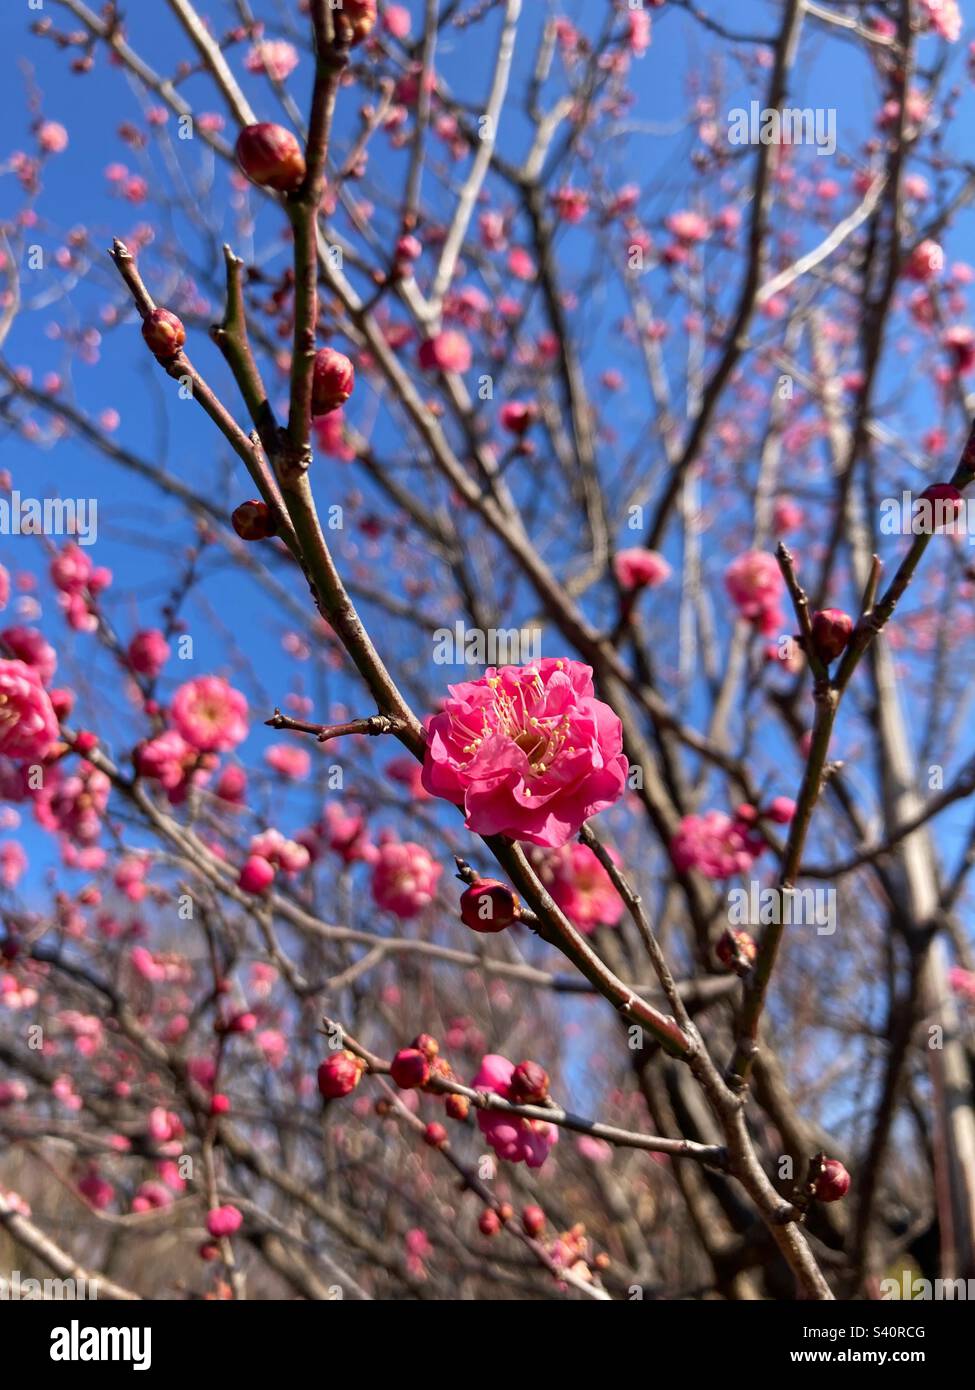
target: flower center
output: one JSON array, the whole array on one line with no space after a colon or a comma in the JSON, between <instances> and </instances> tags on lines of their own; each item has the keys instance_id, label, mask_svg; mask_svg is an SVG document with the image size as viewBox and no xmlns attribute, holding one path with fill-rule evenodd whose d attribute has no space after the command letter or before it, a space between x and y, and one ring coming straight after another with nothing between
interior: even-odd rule
<instances>
[{"instance_id":1,"label":"flower center","mask_svg":"<svg viewBox=\"0 0 975 1390\"><path fill-rule=\"evenodd\" d=\"M456 716L451 716L452 727L460 736L469 740L463 746L463 751L470 756L475 756L484 739L495 733L501 733L515 743L528 759L533 775L543 775L563 750L574 751L573 745L567 743L570 727L569 715L538 717L530 712L532 702L544 695L544 686L537 670L529 668L524 674L529 679L515 684L513 688L503 688L500 677L490 677L487 682L493 693L492 703L480 709L481 729L471 728Z\"/></svg>"}]
</instances>

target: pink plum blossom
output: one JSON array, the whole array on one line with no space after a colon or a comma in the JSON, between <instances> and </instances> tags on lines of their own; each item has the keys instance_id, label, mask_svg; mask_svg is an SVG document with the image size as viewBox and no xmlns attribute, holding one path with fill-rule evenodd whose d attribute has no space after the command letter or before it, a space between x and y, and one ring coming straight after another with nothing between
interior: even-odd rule
<instances>
[{"instance_id":1,"label":"pink plum blossom","mask_svg":"<svg viewBox=\"0 0 975 1390\"><path fill-rule=\"evenodd\" d=\"M501 834L544 847L559 848L575 835L586 819L616 802L625 791L628 763L623 751L620 720L607 705L595 698L590 667L574 660L545 658L534 666L489 668L484 677L452 686L442 712L430 718L423 783L428 791L464 807L467 828L481 834Z\"/></svg>"},{"instance_id":2,"label":"pink plum blossom","mask_svg":"<svg viewBox=\"0 0 975 1390\"><path fill-rule=\"evenodd\" d=\"M530 1168L540 1168L558 1139L557 1127L549 1123L495 1111L477 1109L477 1125L498 1158L514 1163L523 1162ZM499 1054L487 1054L471 1083L473 1088L495 1093L506 1099L511 1099L511 1081L516 1065Z\"/></svg>"},{"instance_id":3,"label":"pink plum blossom","mask_svg":"<svg viewBox=\"0 0 975 1390\"><path fill-rule=\"evenodd\" d=\"M774 635L780 631L785 620L780 605L786 588L775 556L765 552L749 551L738 557L728 567L725 574L725 586L741 617L753 624L765 636Z\"/></svg>"},{"instance_id":4,"label":"pink plum blossom","mask_svg":"<svg viewBox=\"0 0 975 1390\"><path fill-rule=\"evenodd\" d=\"M0 659L0 755L16 760L41 759L47 754L59 733L58 723L50 698L42 683L41 675L36 668L21 661Z\"/></svg>"},{"instance_id":5,"label":"pink plum blossom","mask_svg":"<svg viewBox=\"0 0 975 1390\"><path fill-rule=\"evenodd\" d=\"M405 920L418 915L433 901L442 868L422 845L411 842L387 841L380 846L373 868L372 893L375 902L382 908Z\"/></svg>"},{"instance_id":6,"label":"pink plum blossom","mask_svg":"<svg viewBox=\"0 0 975 1390\"><path fill-rule=\"evenodd\" d=\"M764 839L745 822L716 810L702 814L685 816L670 845L673 862L680 871L696 870L711 879L720 880L748 871L766 847Z\"/></svg>"},{"instance_id":7,"label":"pink plum blossom","mask_svg":"<svg viewBox=\"0 0 975 1390\"><path fill-rule=\"evenodd\" d=\"M247 737L247 704L243 695L228 684L222 677L202 676L184 683L174 694L171 709L173 723L180 734L195 748L203 752L225 752L231 750Z\"/></svg>"},{"instance_id":8,"label":"pink plum blossom","mask_svg":"<svg viewBox=\"0 0 975 1390\"><path fill-rule=\"evenodd\" d=\"M616 552L614 559L614 571L621 588L629 590L645 587L654 587L665 582L670 577L671 568L667 561L655 551L640 547L635 547Z\"/></svg>"}]
</instances>

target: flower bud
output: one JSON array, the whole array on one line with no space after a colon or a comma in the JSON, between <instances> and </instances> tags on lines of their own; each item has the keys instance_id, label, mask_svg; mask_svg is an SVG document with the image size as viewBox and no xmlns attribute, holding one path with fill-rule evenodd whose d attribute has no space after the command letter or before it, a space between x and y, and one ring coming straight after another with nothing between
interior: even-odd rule
<instances>
[{"instance_id":1,"label":"flower bud","mask_svg":"<svg viewBox=\"0 0 975 1390\"><path fill-rule=\"evenodd\" d=\"M240 1228L243 1220L241 1212L235 1207L230 1204L214 1208L208 1213L206 1223L207 1230L211 1237L218 1239L231 1236Z\"/></svg>"},{"instance_id":2,"label":"flower bud","mask_svg":"<svg viewBox=\"0 0 975 1390\"><path fill-rule=\"evenodd\" d=\"M328 414L342 405L350 398L354 387L354 366L346 355L328 346L317 352L314 361L312 391L312 415L317 417Z\"/></svg>"},{"instance_id":3,"label":"flower bud","mask_svg":"<svg viewBox=\"0 0 975 1390\"><path fill-rule=\"evenodd\" d=\"M226 1114L230 1111L231 1105L229 1098L224 1093L214 1093L211 1098L209 1107L210 1115L216 1117Z\"/></svg>"},{"instance_id":4,"label":"flower bud","mask_svg":"<svg viewBox=\"0 0 975 1390\"><path fill-rule=\"evenodd\" d=\"M270 509L263 500L251 499L236 507L231 516L233 528L238 536L244 541L258 541L266 539L274 535L276 531L275 519Z\"/></svg>"},{"instance_id":5,"label":"flower bud","mask_svg":"<svg viewBox=\"0 0 975 1390\"><path fill-rule=\"evenodd\" d=\"M424 1132L424 1142L431 1147L440 1148L446 1144L448 1136L445 1127L438 1122L432 1122L426 1125Z\"/></svg>"},{"instance_id":6,"label":"flower bud","mask_svg":"<svg viewBox=\"0 0 975 1390\"><path fill-rule=\"evenodd\" d=\"M358 1085L365 1067L364 1061L346 1049L333 1052L320 1063L317 1073L317 1082L319 1091L323 1098L327 1100L342 1098L351 1093Z\"/></svg>"},{"instance_id":7,"label":"flower bud","mask_svg":"<svg viewBox=\"0 0 975 1390\"><path fill-rule=\"evenodd\" d=\"M377 23L377 0L342 0L342 4L331 12L336 35L342 42L355 46L369 35Z\"/></svg>"},{"instance_id":8,"label":"flower bud","mask_svg":"<svg viewBox=\"0 0 975 1390\"><path fill-rule=\"evenodd\" d=\"M411 1046L419 1051L432 1062L438 1055L440 1050L438 1041L431 1035L424 1033L420 1033L413 1041Z\"/></svg>"},{"instance_id":9,"label":"flower bud","mask_svg":"<svg viewBox=\"0 0 975 1390\"><path fill-rule=\"evenodd\" d=\"M459 1121L467 1120L470 1108L470 1101L467 1096L456 1094L451 1094L446 1097L445 1111L449 1118Z\"/></svg>"},{"instance_id":10,"label":"flower bud","mask_svg":"<svg viewBox=\"0 0 975 1390\"><path fill-rule=\"evenodd\" d=\"M245 127L239 135L236 146L237 163L247 178L257 185L284 192L294 192L304 181L306 170L305 160L299 142L292 132L277 124L262 122Z\"/></svg>"},{"instance_id":11,"label":"flower bud","mask_svg":"<svg viewBox=\"0 0 975 1390\"><path fill-rule=\"evenodd\" d=\"M168 361L177 355L185 343L186 337L184 325L177 315L164 308L156 308L144 318L142 325L142 334L148 347L160 361Z\"/></svg>"},{"instance_id":12,"label":"flower bud","mask_svg":"<svg viewBox=\"0 0 975 1390\"><path fill-rule=\"evenodd\" d=\"M223 1031L229 1034L245 1034L253 1031L257 1024L257 1017L253 1012L247 1011L235 1012L228 1020Z\"/></svg>"},{"instance_id":13,"label":"flower bud","mask_svg":"<svg viewBox=\"0 0 975 1390\"><path fill-rule=\"evenodd\" d=\"M824 1202L832 1202L842 1199L846 1194L850 1186L851 1180L850 1175L841 1162L835 1159L826 1159L821 1172L815 1183L815 1196L817 1200Z\"/></svg>"},{"instance_id":14,"label":"flower bud","mask_svg":"<svg viewBox=\"0 0 975 1390\"><path fill-rule=\"evenodd\" d=\"M964 500L959 490L950 483L938 483L927 486L921 494L921 499L930 503L931 524L921 533L935 532L944 530L946 526L951 526L964 509ZM923 511L919 514L923 517Z\"/></svg>"},{"instance_id":15,"label":"flower bud","mask_svg":"<svg viewBox=\"0 0 975 1390\"><path fill-rule=\"evenodd\" d=\"M395 250L395 259L397 263L409 263L418 259L422 254L422 245L416 237L411 235L403 235L397 242Z\"/></svg>"},{"instance_id":16,"label":"flower bud","mask_svg":"<svg viewBox=\"0 0 975 1390\"><path fill-rule=\"evenodd\" d=\"M725 930L715 948L716 957L726 968L731 969L738 965L750 966L754 962L757 952L756 942L750 934L743 930Z\"/></svg>"},{"instance_id":17,"label":"flower bud","mask_svg":"<svg viewBox=\"0 0 975 1390\"><path fill-rule=\"evenodd\" d=\"M793 818L796 808L794 799L783 796L774 797L765 810L764 814L767 818L777 824L788 824Z\"/></svg>"},{"instance_id":18,"label":"flower bud","mask_svg":"<svg viewBox=\"0 0 975 1390\"><path fill-rule=\"evenodd\" d=\"M528 1205L523 1208L521 1216L523 1229L527 1235L533 1238L538 1236L544 1228L546 1223L546 1218L542 1209L536 1205Z\"/></svg>"},{"instance_id":19,"label":"flower bud","mask_svg":"<svg viewBox=\"0 0 975 1390\"><path fill-rule=\"evenodd\" d=\"M506 884L494 879L477 879L461 895L461 919L472 930L483 933L497 933L511 925L520 916L520 904L517 895Z\"/></svg>"},{"instance_id":20,"label":"flower bud","mask_svg":"<svg viewBox=\"0 0 975 1390\"><path fill-rule=\"evenodd\" d=\"M847 613L837 609L828 609L815 612L812 619L812 635L814 648L821 661L827 665L840 655L847 645L854 626L853 620Z\"/></svg>"},{"instance_id":21,"label":"flower bud","mask_svg":"<svg viewBox=\"0 0 975 1390\"><path fill-rule=\"evenodd\" d=\"M539 408L535 402L512 401L504 404L500 409L499 416L501 426L508 432L518 437L522 437L532 426L538 418L540 413Z\"/></svg>"},{"instance_id":22,"label":"flower bud","mask_svg":"<svg viewBox=\"0 0 975 1390\"><path fill-rule=\"evenodd\" d=\"M497 1234L501 1227L501 1222L497 1212L490 1208L486 1208L481 1214L478 1221L478 1226L481 1234L487 1237L491 1237Z\"/></svg>"},{"instance_id":23,"label":"flower bud","mask_svg":"<svg viewBox=\"0 0 975 1390\"><path fill-rule=\"evenodd\" d=\"M241 870L238 881L239 886L243 891L254 894L259 894L265 891L273 881L275 876L275 869L263 856L251 855L246 861Z\"/></svg>"},{"instance_id":24,"label":"flower bud","mask_svg":"<svg viewBox=\"0 0 975 1390\"><path fill-rule=\"evenodd\" d=\"M513 1101L520 1104L537 1104L542 1102L548 1097L549 1079L547 1072L536 1062L529 1060L522 1062L515 1067L510 1083L510 1094Z\"/></svg>"},{"instance_id":25,"label":"flower bud","mask_svg":"<svg viewBox=\"0 0 975 1390\"><path fill-rule=\"evenodd\" d=\"M430 1062L422 1052L415 1048L406 1048L399 1051L393 1059L390 1068L390 1073L396 1085L402 1089L415 1089L424 1086L430 1079Z\"/></svg>"}]
</instances>

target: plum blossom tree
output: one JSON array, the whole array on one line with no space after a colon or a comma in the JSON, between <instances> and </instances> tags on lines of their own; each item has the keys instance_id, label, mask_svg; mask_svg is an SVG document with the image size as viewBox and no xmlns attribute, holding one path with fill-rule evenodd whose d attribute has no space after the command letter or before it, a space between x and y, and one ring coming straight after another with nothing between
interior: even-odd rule
<instances>
[{"instance_id":1,"label":"plum blossom tree","mask_svg":"<svg viewBox=\"0 0 975 1390\"><path fill-rule=\"evenodd\" d=\"M974 945L970 924L975 764L967 736L975 587L966 492L975 478L969 263L956 257L975 183L962 138L974 67L955 0L699 5L688 0L537 5L515 0L313 0L128 6L53 0L19 33L27 118L0 166L0 423L16 448L0 481L0 609L0 1266L86 1271L110 1298L371 1299L880 1298L888 1276L975 1277ZM501 657L471 663L465 633Z\"/></svg>"}]
</instances>

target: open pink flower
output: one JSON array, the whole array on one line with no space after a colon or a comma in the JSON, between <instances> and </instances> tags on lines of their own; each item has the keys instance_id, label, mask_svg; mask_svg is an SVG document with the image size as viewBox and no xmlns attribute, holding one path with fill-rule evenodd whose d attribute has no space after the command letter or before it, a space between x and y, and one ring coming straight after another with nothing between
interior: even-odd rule
<instances>
[{"instance_id":1,"label":"open pink flower","mask_svg":"<svg viewBox=\"0 0 975 1390\"><path fill-rule=\"evenodd\" d=\"M19 660L0 660L0 755L17 760L39 759L44 757L58 736L58 722L49 696L43 685L41 676L36 668Z\"/></svg>"},{"instance_id":2,"label":"open pink flower","mask_svg":"<svg viewBox=\"0 0 975 1390\"><path fill-rule=\"evenodd\" d=\"M175 693L171 709L172 719L179 733L197 750L207 752L227 752L237 746L248 735L246 698L226 682L222 677L202 676L184 683Z\"/></svg>"},{"instance_id":3,"label":"open pink flower","mask_svg":"<svg viewBox=\"0 0 975 1390\"><path fill-rule=\"evenodd\" d=\"M197 751L175 729L165 731L157 737L142 744L136 750L135 760L139 775L156 780L168 791L179 787L197 759Z\"/></svg>"},{"instance_id":4,"label":"open pink flower","mask_svg":"<svg viewBox=\"0 0 975 1390\"><path fill-rule=\"evenodd\" d=\"M591 848L576 841L557 850L542 854L537 862L540 879L559 907L576 927L585 934L590 934L598 925L615 926L623 915L624 903L614 887L608 873ZM619 856L610 849L612 860L618 863Z\"/></svg>"},{"instance_id":5,"label":"open pink flower","mask_svg":"<svg viewBox=\"0 0 975 1390\"><path fill-rule=\"evenodd\" d=\"M34 669L45 686L49 686L57 667L57 656L54 649L37 629L17 625L4 629L0 634L3 645L21 662Z\"/></svg>"},{"instance_id":6,"label":"open pink flower","mask_svg":"<svg viewBox=\"0 0 975 1390\"><path fill-rule=\"evenodd\" d=\"M448 329L421 343L419 350L419 363L424 370L446 372L465 372L470 369L472 358L470 344L463 334L455 330Z\"/></svg>"},{"instance_id":7,"label":"open pink flower","mask_svg":"<svg viewBox=\"0 0 975 1390\"><path fill-rule=\"evenodd\" d=\"M249 73L266 73L273 81L284 82L298 64L299 56L293 44L284 40L261 40L253 45L244 58L244 66Z\"/></svg>"},{"instance_id":8,"label":"open pink flower","mask_svg":"<svg viewBox=\"0 0 975 1390\"><path fill-rule=\"evenodd\" d=\"M576 834L586 819L616 802L625 790L628 764L622 751L621 721L607 705L594 697L591 667L572 660L545 658L534 666L490 668L481 679L452 686L442 712L430 718L422 783L428 791L464 807L467 827L479 834L502 834L547 848L559 848Z\"/></svg>"},{"instance_id":9,"label":"open pink flower","mask_svg":"<svg viewBox=\"0 0 975 1390\"><path fill-rule=\"evenodd\" d=\"M784 582L774 555L759 551L749 551L738 557L730 564L725 574L725 586L742 617L752 623L765 636L776 635L785 621L779 605L784 593Z\"/></svg>"},{"instance_id":10,"label":"open pink flower","mask_svg":"<svg viewBox=\"0 0 975 1390\"><path fill-rule=\"evenodd\" d=\"M614 572L621 587L626 591L646 586L651 587L664 583L671 575L671 566L658 552L641 547L634 547L617 552L614 559Z\"/></svg>"},{"instance_id":11,"label":"open pink flower","mask_svg":"<svg viewBox=\"0 0 975 1390\"><path fill-rule=\"evenodd\" d=\"M962 17L957 0L920 0L921 10L920 18L925 27L949 42L955 42L960 38L962 27Z\"/></svg>"},{"instance_id":12,"label":"open pink flower","mask_svg":"<svg viewBox=\"0 0 975 1390\"><path fill-rule=\"evenodd\" d=\"M15 840L0 842L0 883L7 888L14 889L28 866L28 861L25 851L19 842Z\"/></svg>"},{"instance_id":13,"label":"open pink flower","mask_svg":"<svg viewBox=\"0 0 975 1390\"><path fill-rule=\"evenodd\" d=\"M680 871L696 869L710 879L723 879L748 870L766 847L765 839L752 829L748 822L716 810L684 818L670 845L672 859Z\"/></svg>"},{"instance_id":14,"label":"open pink flower","mask_svg":"<svg viewBox=\"0 0 975 1390\"><path fill-rule=\"evenodd\" d=\"M293 744L280 743L271 745L265 752L264 757L266 764L283 777L294 780L302 780L308 777L311 770L311 756L305 748Z\"/></svg>"},{"instance_id":15,"label":"open pink flower","mask_svg":"<svg viewBox=\"0 0 975 1390\"><path fill-rule=\"evenodd\" d=\"M46 153L62 153L68 146L68 133L63 125L55 121L45 120L38 126L37 135L40 146Z\"/></svg>"},{"instance_id":16,"label":"open pink flower","mask_svg":"<svg viewBox=\"0 0 975 1390\"><path fill-rule=\"evenodd\" d=\"M347 808L334 801L328 801L324 807L322 820L317 828L317 833L325 839L329 848L339 854L347 865L359 859L371 863L376 859L378 852L375 846L370 842L365 817L358 809L351 806Z\"/></svg>"},{"instance_id":17,"label":"open pink flower","mask_svg":"<svg viewBox=\"0 0 975 1390\"><path fill-rule=\"evenodd\" d=\"M157 676L165 665L170 655L170 648L162 632L158 629L151 628L137 632L130 641L127 651L128 661L133 671L153 679Z\"/></svg>"},{"instance_id":18,"label":"open pink flower","mask_svg":"<svg viewBox=\"0 0 975 1390\"><path fill-rule=\"evenodd\" d=\"M498 1157L511 1162L524 1162L532 1169L541 1167L553 1145L558 1141L558 1130L554 1125L499 1112L478 1109L477 1114L477 1125ZM506 1099L512 1099L510 1082L515 1070L515 1064L499 1054L489 1054L483 1057L479 1071L470 1084L473 1088L496 1093Z\"/></svg>"},{"instance_id":19,"label":"open pink flower","mask_svg":"<svg viewBox=\"0 0 975 1390\"><path fill-rule=\"evenodd\" d=\"M388 841L379 847L374 866L372 884L373 898L380 907L403 919L413 918L433 901L442 868L422 845L411 842Z\"/></svg>"},{"instance_id":20,"label":"open pink flower","mask_svg":"<svg viewBox=\"0 0 975 1390\"><path fill-rule=\"evenodd\" d=\"M706 239L710 233L710 226L707 219L695 211L682 210L668 216L665 220L666 229L681 243L688 244Z\"/></svg>"}]
</instances>

